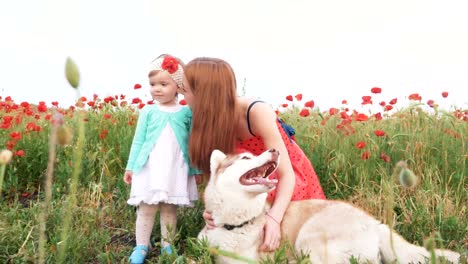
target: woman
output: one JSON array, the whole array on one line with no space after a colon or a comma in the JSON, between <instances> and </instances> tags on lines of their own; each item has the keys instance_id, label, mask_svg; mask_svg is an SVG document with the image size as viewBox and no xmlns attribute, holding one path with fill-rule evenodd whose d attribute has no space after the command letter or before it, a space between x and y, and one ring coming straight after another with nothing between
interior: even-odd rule
<instances>
[{"instance_id":1,"label":"woman","mask_svg":"<svg viewBox=\"0 0 468 264\"><path fill-rule=\"evenodd\" d=\"M276 174L270 178L278 178L277 188L269 193L268 200L271 204L271 208L267 214L264 241L260 247L261 251L272 251L279 247L281 238L280 225L285 212L291 200L318 199L326 199L312 165L304 153L287 132L285 124L280 121L271 106L263 102L244 97L236 97L236 81L234 73L230 65L221 59L211 58L196 58L186 65L185 71L189 86L180 88L179 92L183 94L187 102L192 108L193 116L189 147L189 152L192 164L202 170L205 174L209 174L211 152L215 149L228 153L247 151L257 155L268 149L274 148L280 152L281 158ZM205 212L203 215L208 227L215 228L210 212Z\"/></svg>"}]
</instances>

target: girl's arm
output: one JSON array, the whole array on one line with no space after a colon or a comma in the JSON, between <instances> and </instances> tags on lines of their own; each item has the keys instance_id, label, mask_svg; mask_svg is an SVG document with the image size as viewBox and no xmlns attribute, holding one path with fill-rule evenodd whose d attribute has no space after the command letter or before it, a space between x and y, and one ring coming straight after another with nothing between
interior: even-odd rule
<instances>
[{"instance_id":1,"label":"girl's arm","mask_svg":"<svg viewBox=\"0 0 468 264\"><path fill-rule=\"evenodd\" d=\"M127 171L133 171L133 167L136 160L146 137L147 123L148 108L146 107L140 111L138 119L130 152L129 157L126 168Z\"/></svg>"},{"instance_id":2,"label":"girl's arm","mask_svg":"<svg viewBox=\"0 0 468 264\"><path fill-rule=\"evenodd\" d=\"M294 190L295 182L295 177L286 147L279 130L276 122L278 117L270 105L263 103L257 103L252 108L250 112L250 123L252 131L256 136L261 136L267 149L274 148L280 152L280 160L277 171L279 179L277 187L276 196L275 200L269 212L270 217L273 217L276 221L281 222L285 212L290 202Z\"/></svg>"}]
</instances>

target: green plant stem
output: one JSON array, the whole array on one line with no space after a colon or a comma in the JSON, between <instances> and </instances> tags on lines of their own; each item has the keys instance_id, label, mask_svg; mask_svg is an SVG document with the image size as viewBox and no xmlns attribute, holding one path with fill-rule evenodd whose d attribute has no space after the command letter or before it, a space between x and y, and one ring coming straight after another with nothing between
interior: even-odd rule
<instances>
[{"instance_id":1,"label":"green plant stem","mask_svg":"<svg viewBox=\"0 0 468 264\"><path fill-rule=\"evenodd\" d=\"M49 150L48 163L46 173L46 177L44 183L45 197L43 202L39 220L40 221L39 240L39 258L38 263L45 263L45 248L47 243L45 234L46 230L46 224L50 205L52 196L52 184L54 169L54 165L56 154L57 128L59 127L55 119L52 124L49 143Z\"/></svg>"},{"instance_id":2,"label":"green plant stem","mask_svg":"<svg viewBox=\"0 0 468 264\"><path fill-rule=\"evenodd\" d=\"M85 130L84 117L81 110L76 115L78 127L78 135L76 145L76 150L75 150L72 162L73 162L73 172L71 180L68 198L66 204L66 209L64 213L64 217L62 233L61 238L61 244L59 248L58 263L64 263L65 259L65 253L67 250L68 234L70 229L71 221L73 213L73 209L76 204L76 197L78 181L81 170L82 157L83 153L85 137ZM78 94L78 98L80 98Z\"/></svg>"},{"instance_id":3,"label":"green plant stem","mask_svg":"<svg viewBox=\"0 0 468 264\"><path fill-rule=\"evenodd\" d=\"M227 257L247 263L252 264L258 263L254 261L245 257L240 256L231 252L215 248L208 248L208 251L212 254L219 255Z\"/></svg>"},{"instance_id":4,"label":"green plant stem","mask_svg":"<svg viewBox=\"0 0 468 264\"><path fill-rule=\"evenodd\" d=\"M2 195L2 188L3 184L4 176L6 169L6 164L2 164L0 167L0 198Z\"/></svg>"}]
</instances>

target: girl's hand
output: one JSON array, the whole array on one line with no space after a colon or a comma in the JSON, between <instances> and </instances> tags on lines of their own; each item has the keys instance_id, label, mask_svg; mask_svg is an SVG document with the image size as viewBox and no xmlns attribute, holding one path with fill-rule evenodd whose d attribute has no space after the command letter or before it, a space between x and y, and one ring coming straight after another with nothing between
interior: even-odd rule
<instances>
[{"instance_id":1,"label":"girl's hand","mask_svg":"<svg viewBox=\"0 0 468 264\"><path fill-rule=\"evenodd\" d=\"M133 173L134 172L130 171L127 170L124 175L123 179L126 184L131 184L132 180Z\"/></svg>"},{"instance_id":2,"label":"girl's hand","mask_svg":"<svg viewBox=\"0 0 468 264\"><path fill-rule=\"evenodd\" d=\"M212 229L216 228L216 226L214 222L214 218L213 220L211 212L209 212L205 210L203 213L203 218L204 218L207 229Z\"/></svg>"},{"instance_id":3,"label":"girl's hand","mask_svg":"<svg viewBox=\"0 0 468 264\"><path fill-rule=\"evenodd\" d=\"M275 219L273 219L268 213L267 216L267 220L264 227L264 241L262 245L260 246L259 250L267 252L276 250L280 245L281 237L280 223Z\"/></svg>"}]
</instances>

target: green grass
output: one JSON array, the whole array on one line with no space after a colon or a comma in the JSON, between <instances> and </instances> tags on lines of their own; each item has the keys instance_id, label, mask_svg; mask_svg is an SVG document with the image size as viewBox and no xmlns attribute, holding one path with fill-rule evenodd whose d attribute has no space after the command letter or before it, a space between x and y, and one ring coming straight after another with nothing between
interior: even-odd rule
<instances>
[{"instance_id":1,"label":"green grass","mask_svg":"<svg viewBox=\"0 0 468 264\"><path fill-rule=\"evenodd\" d=\"M421 245L429 238L436 238L437 246L463 252L468 249L467 204L467 148L468 122L455 118L452 113L432 113L421 111L419 105L410 105L379 121L372 118L364 122L351 121L347 130L336 128L342 121L341 117L313 110L308 118L297 115L300 109L292 108L280 115L296 129L298 142L313 163L328 198L347 200L361 207L379 219L390 224L409 241ZM45 236L45 255L47 263L57 263L60 250L65 252L63 263L126 263L135 242L134 234L135 208L126 204L130 189L122 180L135 126L127 124L136 120L136 114L131 106L118 107L98 100L104 106L100 109L88 109L85 113L85 139L76 194L76 204L71 206L70 225L65 244L62 238L65 215L69 207L70 186L75 163L77 132L74 133L74 143L69 146L57 146L52 189L52 199L47 218ZM0 129L0 140L6 145L11 140L10 133L14 131L23 133L21 139L16 141L13 151L24 150L24 157L16 156L7 167L0 202L0 263L36 263L38 256L40 214L45 194L44 183L47 167L50 121L45 119L47 113L38 113L40 120L25 114L22 108L7 111L5 107L0 107L0 118L7 116L20 117L20 121L7 129ZM202 217L203 205L200 201L193 209L179 209L177 235L173 240L180 256L171 256L159 259L158 243L160 239L158 220L153 230L152 243L157 249L151 251L147 263L211 263L214 254L229 254L209 247L206 243L195 239L203 224ZM401 186L392 174L395 164L403 159L419 178L417 186L409 189ZM283 263L288 252L295 255L297 263L307 263L307 257L293 251L287 245L276 252L275 256L263 263ZM64 112L64 121L73 131L77 131L76 110ZM34 122L41 127L41 131L25 132L28 122ZM363 140L366 144L365 149L358 149L355 144ZM379 137L373 132L378 129L385 131L386 136ZM361 159L362 151L369 151L370 157L366 160ZM390 157L389 163L381 159L381 152ZM107 130L107 135L101 139L103 130Z\"/></svg>"}]
</instances>

